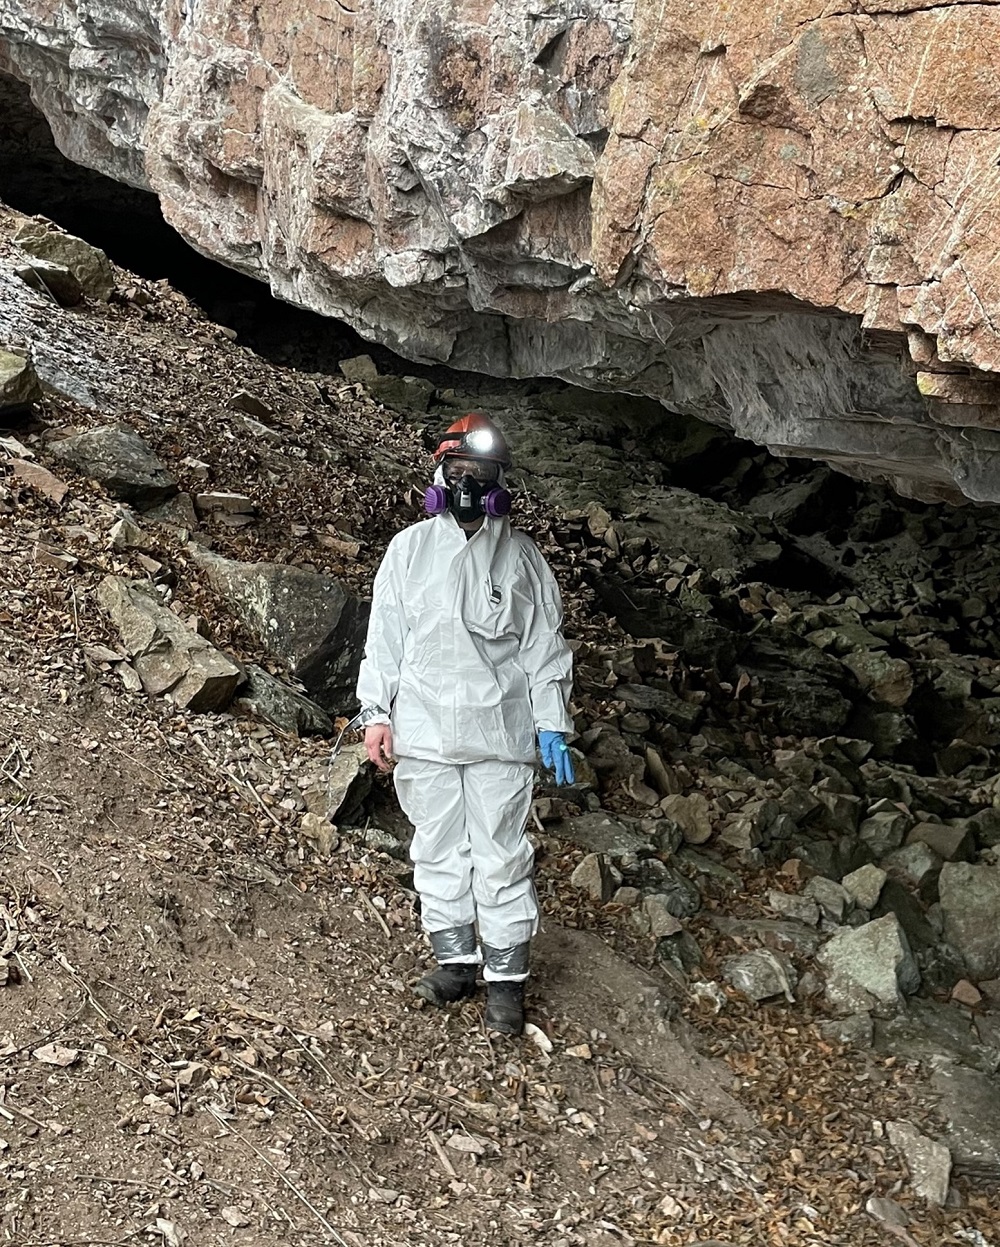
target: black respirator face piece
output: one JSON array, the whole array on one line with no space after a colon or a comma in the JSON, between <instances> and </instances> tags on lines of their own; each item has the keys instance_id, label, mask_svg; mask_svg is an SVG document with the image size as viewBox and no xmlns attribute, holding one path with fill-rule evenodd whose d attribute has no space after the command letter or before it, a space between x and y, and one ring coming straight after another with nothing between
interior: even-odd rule
<instances>
[{"instance_id":1,"label":"black respirator face piece","mask_svg":"<svg viewBox=\"0 0 1000 1247\"><path fill-rule=\"evenodd\" d=\"M465 474L456 481L449 482L450 508L458 521L464 523L475 521L486 513L482 505L484 492L490 486L485 486L469 474Z\"/></svg>"},{"instance_id":2,"label":"black respirator face piece","mask_svg":"<svg viewBox=\"0 0 1000 1247\"><path fill-rule=\"evenodd\" d=\"M453 475L443 474L443 483L434 483L425 491L424 506L427 513L435 516L450 511L461 524L472 523L483 517L497 519L505 517L511 512L512 496L499 482L499 471L494 465L474 464L470 469L464 470L456 465L452 468Z\"/></svg>"}]
</instances>

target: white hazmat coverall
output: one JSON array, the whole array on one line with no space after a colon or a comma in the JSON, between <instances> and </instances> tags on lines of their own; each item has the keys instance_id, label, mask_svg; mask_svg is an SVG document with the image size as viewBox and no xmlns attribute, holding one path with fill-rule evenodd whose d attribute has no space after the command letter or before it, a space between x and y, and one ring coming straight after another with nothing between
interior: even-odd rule
<instances>
[{"instance_id":1,"label":"white hazmat coverall","mask_svg":"<svg viewBox=\"0 0 1000 1247\"><path fill-rule=\"evenodd\" d=\"M562 633L562 603L554 577L534 542L503 519L488 518L469 538L450 512L406 528L391 541L376 577L366 648L356 689L361 704L389 710L396 758L395 785L401 806L415 828L411 848L415 885L421 897L423 926L430 933L478 924L483 944L502 950L525 944L538 929L538 906L532 879L533 851L525 830L530 810L536 731L571 732L573 724L567 710L572 678L572 655ZM524 977L486 964L486 980Z\"/></svg>"}]
</instances>

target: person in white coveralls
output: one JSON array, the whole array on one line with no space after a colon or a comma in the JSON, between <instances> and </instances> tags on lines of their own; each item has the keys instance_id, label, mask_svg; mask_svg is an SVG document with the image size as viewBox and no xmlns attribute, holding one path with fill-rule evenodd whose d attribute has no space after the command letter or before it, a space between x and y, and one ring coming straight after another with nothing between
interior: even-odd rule
<instances>
[{"instance_id":1,"label":"person in white coveralls","mask_svg":"<svg viewBox=\"0 0 1000 1247\"><path fill-rule=\"evenodd\" d=\"M505 439L487 418L473 413L449 427L435 453L436 473L424 501L431 518L412 525L392 539L376 577L368 634L356 692L363 709L368 757L383 771L396 759L394 780L401 807L414 826L411 854L422 917L438 966L413 988L418 996L440 1006L475 993L479 963L487 986L486 1027L504 1034L522 1033L530 941L538 929L538 905L533 880L533 850L526 833L532 793L536 733L544 764L554 770L557 784L575 782L566 736L573 728L568 708L572 677L572 654L562 634L562 605L556 581L532 538L511 528L504 472L511 464Z\"/></svg>"}]
</instances>

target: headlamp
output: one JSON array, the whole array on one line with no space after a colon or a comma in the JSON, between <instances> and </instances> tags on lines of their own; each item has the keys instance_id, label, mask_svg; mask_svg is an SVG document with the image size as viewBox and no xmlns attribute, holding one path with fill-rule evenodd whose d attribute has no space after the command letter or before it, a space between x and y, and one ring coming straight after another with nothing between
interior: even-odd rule
<instances>
[{"instance_id":1,"label":"headlamp","mask_svg":"<svg viewBox=\"0 0 1000 1247\"><path fill-rule=\"evenodd\" d=\"M472 450L477 453L486 453L493 449L494 445L494 439L492 434L486 429L478 429L470 432L466 438L466 444Z\"/></svg>"}]
</instances>

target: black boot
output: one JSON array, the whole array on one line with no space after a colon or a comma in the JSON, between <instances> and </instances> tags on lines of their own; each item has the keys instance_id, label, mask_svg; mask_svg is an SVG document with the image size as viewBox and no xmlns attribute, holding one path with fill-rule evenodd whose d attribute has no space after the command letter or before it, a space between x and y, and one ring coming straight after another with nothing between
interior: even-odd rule
<instances>
[{"instance_id":1,"label":"black boot","mask_svg":"<svg viewBox=\"0 0 1000 1247\"><path fill-rule=\"evenodd\" d=\"M439 964L437 968L419 981L412 989L417 996L439 1007L455 1002L472 995L475 991L478 968L477 944L474 926L465 925L431 932L429 937L433 953ZM455 960L458 958L473 958L473 960Z\"/></svg>"},{"instance_id":2,"label":"black boot","mask_svg":"<svg viewBox=\"0 0 1000 1247\"><path fill-rule=\"evenodd\" d=\"M478 967L476 963L450 963L438 967L419 981L412 989L415 995L424 1000L439 1007L458 1001L475 993Z\"/></svg>"},{"instance_id":3,"label":"black boot","mask_svg":"<svg viewBox=\"0 0 1000 1247\"><path fill-rule=\"evenodd\" d=\"M487 1000L485 1014L485 1025L487 1029L504 1035L517 1036L522 1034L524 1027L524 982L518 981L501 980L487 982Z\"/></svg>"}]
</instances>

